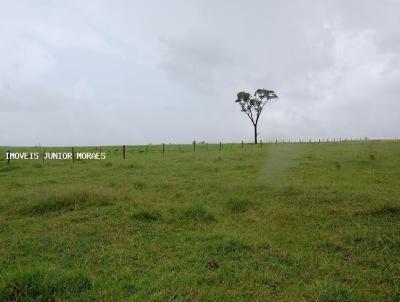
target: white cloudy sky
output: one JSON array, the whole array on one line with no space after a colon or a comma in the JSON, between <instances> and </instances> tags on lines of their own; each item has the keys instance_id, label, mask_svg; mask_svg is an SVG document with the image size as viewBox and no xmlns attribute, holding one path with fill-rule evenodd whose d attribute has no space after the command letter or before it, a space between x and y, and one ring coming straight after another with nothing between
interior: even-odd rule
<instances>
[{"instance_id":1,"label":"white cloudy sky","mask_svg":"<svg viewBox=\"0 0 400 302\"><path fill-rule=\"evenodd\" d=\"M289 138L352 137L363 136L385 138L400 136L400 0L359 1L337 0L290 0L285 1L245 0L150 1L110 0L55 0L17 1L0 0L0 145L89 145L188 142L193 140L220 141L252 140L252 126L234 101L237 92L243 90L252 92L258 88L274 89L280 97L279 101L268 104L260 122L260 139Z\"/></svg>"}]
</instances>

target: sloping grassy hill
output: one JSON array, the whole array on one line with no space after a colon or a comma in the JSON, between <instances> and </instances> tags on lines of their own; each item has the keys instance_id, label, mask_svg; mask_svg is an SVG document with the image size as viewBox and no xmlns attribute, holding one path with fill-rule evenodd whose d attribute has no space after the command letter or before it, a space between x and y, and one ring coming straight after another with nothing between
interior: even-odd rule
<instances>
[{"instance_id":1,"label":"sloping grassy hill","mask_svg":"<svg viewBox=\"0 0 400 302\"><path fill-rule=\"evenodd\" d=\"M127 147L127 158L123 161L120 147L103 148L108 158L103 161L24 161L0 162L0 301L71 300L225 301L400 301L400 142L368 142L249 145L224 145L221 152L218 145L200 145L194 154L191 146L167 146L164 158L160 146L142 147ZM96 151L96 148L78 148L78 151Z\"/></svg>"}]
</instances>

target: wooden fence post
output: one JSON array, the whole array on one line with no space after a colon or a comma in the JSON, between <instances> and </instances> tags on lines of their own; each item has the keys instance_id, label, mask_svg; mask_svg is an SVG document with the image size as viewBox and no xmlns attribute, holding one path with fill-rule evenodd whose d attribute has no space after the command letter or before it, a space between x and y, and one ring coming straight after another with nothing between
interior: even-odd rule
<instances>
[{"instance_id":1,"label":"wooden fence post","mask_svg":"<svg viewBox=\"0 0 400 302\"><path fill-rule=\"evenodd\" d=\"M243 150L243 148L244 144L242 139L241 146Z\"/></svg>"},{"instance_id":2,"label":"wooden fence post","mask_svg":"<svg viewBox=\"0 0 400 302\"><path fill-rule=\"evenodd\" d=\"M222 147L222 142L220 142L219 147L219 151L221 151Z\"/></svg>"},{"instance_id":3,"label":"wooden fence post","mask_svg":"<svg viewBox=\"0 0 400 302\"><path fill-rule=\"evenodd\" d=\"M193 149L195 153L196 150L196 141L193 141Z\"/></svg>"},{"instance_id":4,"label":"wooden fence post","mask_svg":"<svg viewBox=\"0 0 400 302\"><path fill-rule=\"evenodd\" d=\"M9 166L10 162L10 150L8 150L7 153L7 163Z\"/></svg>"},{"instance_id":5,"label":"wooden fence post","mask_svg":"<svg viewBox=\"0 0 400 302\"><path fill-rule=\"evenodd\" d=\"M164 157L165 154L165 145L163 142L162 147L162 151Z\"/></svg>"},{"instance_id":6,"label":"wooden fence post","mask_svg":"<svg viewBox=\"0 0 400 302\"><path fill-rule=\"evenodd\" d=\"M260 140L260 148L262 148L263 142L264 141Z\"/></svg>"},{"instance_id":7,"label":"wooden fence post","mask_svg":"<svg viewBox=\"0 0 400 302\"><path fill-rule=\"evenodd\" d=\"M123 145L123 159L127 158L126 157L126 147L127 146Z\"/></svg>"},{"instance_id":8,"label":"wooden fence post","mask_svg":"<svg viewBox=\"0 0 400 302\"><path fill-rule=\"evenodd\" d=\"M75 158L74 151L74 147L72 147L72 157L73 165L75 162Z\"/></svg>"},{"instance_id":9,"label":"wooden fence post","mask_svg":"<svg viewBox=\"0 0 400 302\"><path fill-rule=\"evenodd\" d=\"M45 158L45 151L46 151L44 148L43 153L42 160L44 164Z\"/></svg>"}]
</instances>

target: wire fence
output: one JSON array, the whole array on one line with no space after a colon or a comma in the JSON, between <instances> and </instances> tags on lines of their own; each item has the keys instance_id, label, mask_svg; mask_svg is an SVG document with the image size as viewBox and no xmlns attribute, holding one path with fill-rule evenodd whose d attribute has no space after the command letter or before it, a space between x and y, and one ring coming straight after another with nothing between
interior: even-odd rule
<instances>
[{"instance_id":1,"label":"wire fence","mask_svg":"<svg viewBox=\"0 0 400 302\"><path fill-rule=\"evenodd\" d=\"M370 140L366 137L356 139L352 138L296 139L278 139L263 141L261 139L257 145L252 142L244 142L246 141L228 143L224 142L215 143L201 142L194 141L190 144L166 144L128 145L113 146L67 147L1 147L5 156L0 159L8 164L15 160L21 160L25 159L38 160L43 162L56 159L65 160L69 160L73 163L80 160L103 159L112 159L119 158L124 160L139 154L156 154L163 157L170 153L203 152L211 151L216 152L222 152L226 150L263 148L264 145L279 144L314 144L331 143L358 142L377 141L376 139ZM399 141L396 137L386 141Z\"/></svg>"}]
</instances>

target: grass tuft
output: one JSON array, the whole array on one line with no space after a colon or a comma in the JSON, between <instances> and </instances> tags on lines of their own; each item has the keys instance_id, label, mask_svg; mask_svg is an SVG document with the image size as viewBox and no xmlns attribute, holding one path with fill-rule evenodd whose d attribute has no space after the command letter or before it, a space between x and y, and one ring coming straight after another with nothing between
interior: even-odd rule
<instances>
[{"instance_id":1,"label":"grass tuft","mask_svg":"<svg viewBox=\"0 0 400 302\"><path fill-rule=\"evenodd\" d=\"M339 252L342 250L342 247L331 242L325 242L319 245L319 249L325 253L330 253L328 254Z\"/></svg>"},{"instance_id":2,"label":"grass tuft","mask_svg":"<svg viewBox=\"0 0 400 302\"><path fill-rule=\"evenodd\" d=\"M400 207L385 206L381 207L381 208L370 212L370 215L376 217L400 217Z\"/></svg>"},{"instance_id":3,"label":"grass tuft","mask_svg":"<svg viewBox=\"0 0 400 302\"><path fill-rule=\"evenodd\" d=\"M282 195L287 197L292 196L298 195L304 192L298 187L293 185L284 185L282 189L281 190Z\"/></svg>"},{"instance_id":4,"label":"grass tuft","mask_svg":"<svg viewBox=\"0 0 400 302\"><path fill-rule=\"evenodd\" d=\"M135 189L143 189L145 187L145 183L141 181L135 181L134 184Z\"/></svg>"},{"instance_id":5,"label":"grass tuft","mask_svg":"<svg viewBox=\"0 0 400 302\"><path fill-rule=\"evenodd\" d=\"M88 290L92 289L92 282L88 275L79 271L66 272L62 271L48 271L33 269L29 269L26 271L18 272L10 275L4 278L0 286L0 301L56 301L65 300L71 297L75 298Z\"/></svg>"},{"instance_id":6,"label":"grass tuft","mask_svg":"<svg viewBox=\"0 0 400 302\"><path fill-rule=\"evenodd\" d=\"M161 214L155 211L143 210L141 210L139 211L133 215L133 218L144 221L155 221L161 219Z\"/></svg>"},{"instance_id":7,"label":"grass tuft","mask_svg":"<svg viewBox=\"0 0 400 302\"><path fill-rule=\"evenodd\" d=\"M111 205L111 196L96 191L86 190L80 190L82 191L53 192L36 196L28 204L17 210L19 214L30 216L43 215L47 213L82 210L91 206L104 206Z\"/></svg>"},{"instance_id":8,"label":"grass tuft","mask_svg":"<svg viewBox=\"0 0 400 302\"><path fill-rule=\"evenodd\" d=\"M248 251L252 250L251 249L251 247L247 244L239 240L234 239L230 239L230 240L219 245L218 244L217 250L219 254L223 255L227 255L235 253L240 253Z\"/></svg>"},{"instance_id":9,"label":"grass tuft","mask_svg":"<svg viewBox=\"0 0 400 302\"><path fill-rule=\"evenodd\" d=\"M326 302L348 302L352 301L352 299L350 293L347 289L340 287L342 286L337 286L335 287L329 288L322 291L321 297L318 300Z\"/></svg>"},{"instance_id":10,"label":"grass tuft","mask_svg":"<svg viewBox=\"0 0 400 302\"><path fill-rule=\"evenodd\" d=\"M9 172L15 170L19 168L18 166L8 165L0 168L0 173L5 172Z\"/></svg>"},{"instance_id":11,"label":"grass tuft","mask_svg":"<svg viewBox=\"0 0 400 302\"><path fill-rule=\"evenodd\" d=\"M179 212L179 216L180 220L186 221L190 221L198 223L203 222L209 222L215 220L215 216L211 213L205 208L201 205L193 205L183 209Z\"/></svg>"},{"instance_id":12,"label":"grass tuft","mask_svg":"<svg viewBox=\"0 0 400 302\"><path fill-rule=\"evenodd\" d=\"M136 164L130 163L132 164L123 165L122 167L126 169L142 169L143 167L143 166Z\"/></svg>"},{"instance_id":13,"label":"grass tuft","mask_svg":"<svg viewBox=\"0 0 400 302\"><path fill-rule=\"evenodd\" d=\"M236 213L242 213L247 211L250 205L250 203L248 199L244 197L233 197L228 200L227 205L231 212Z\"/></svg>"}]
</instances>

